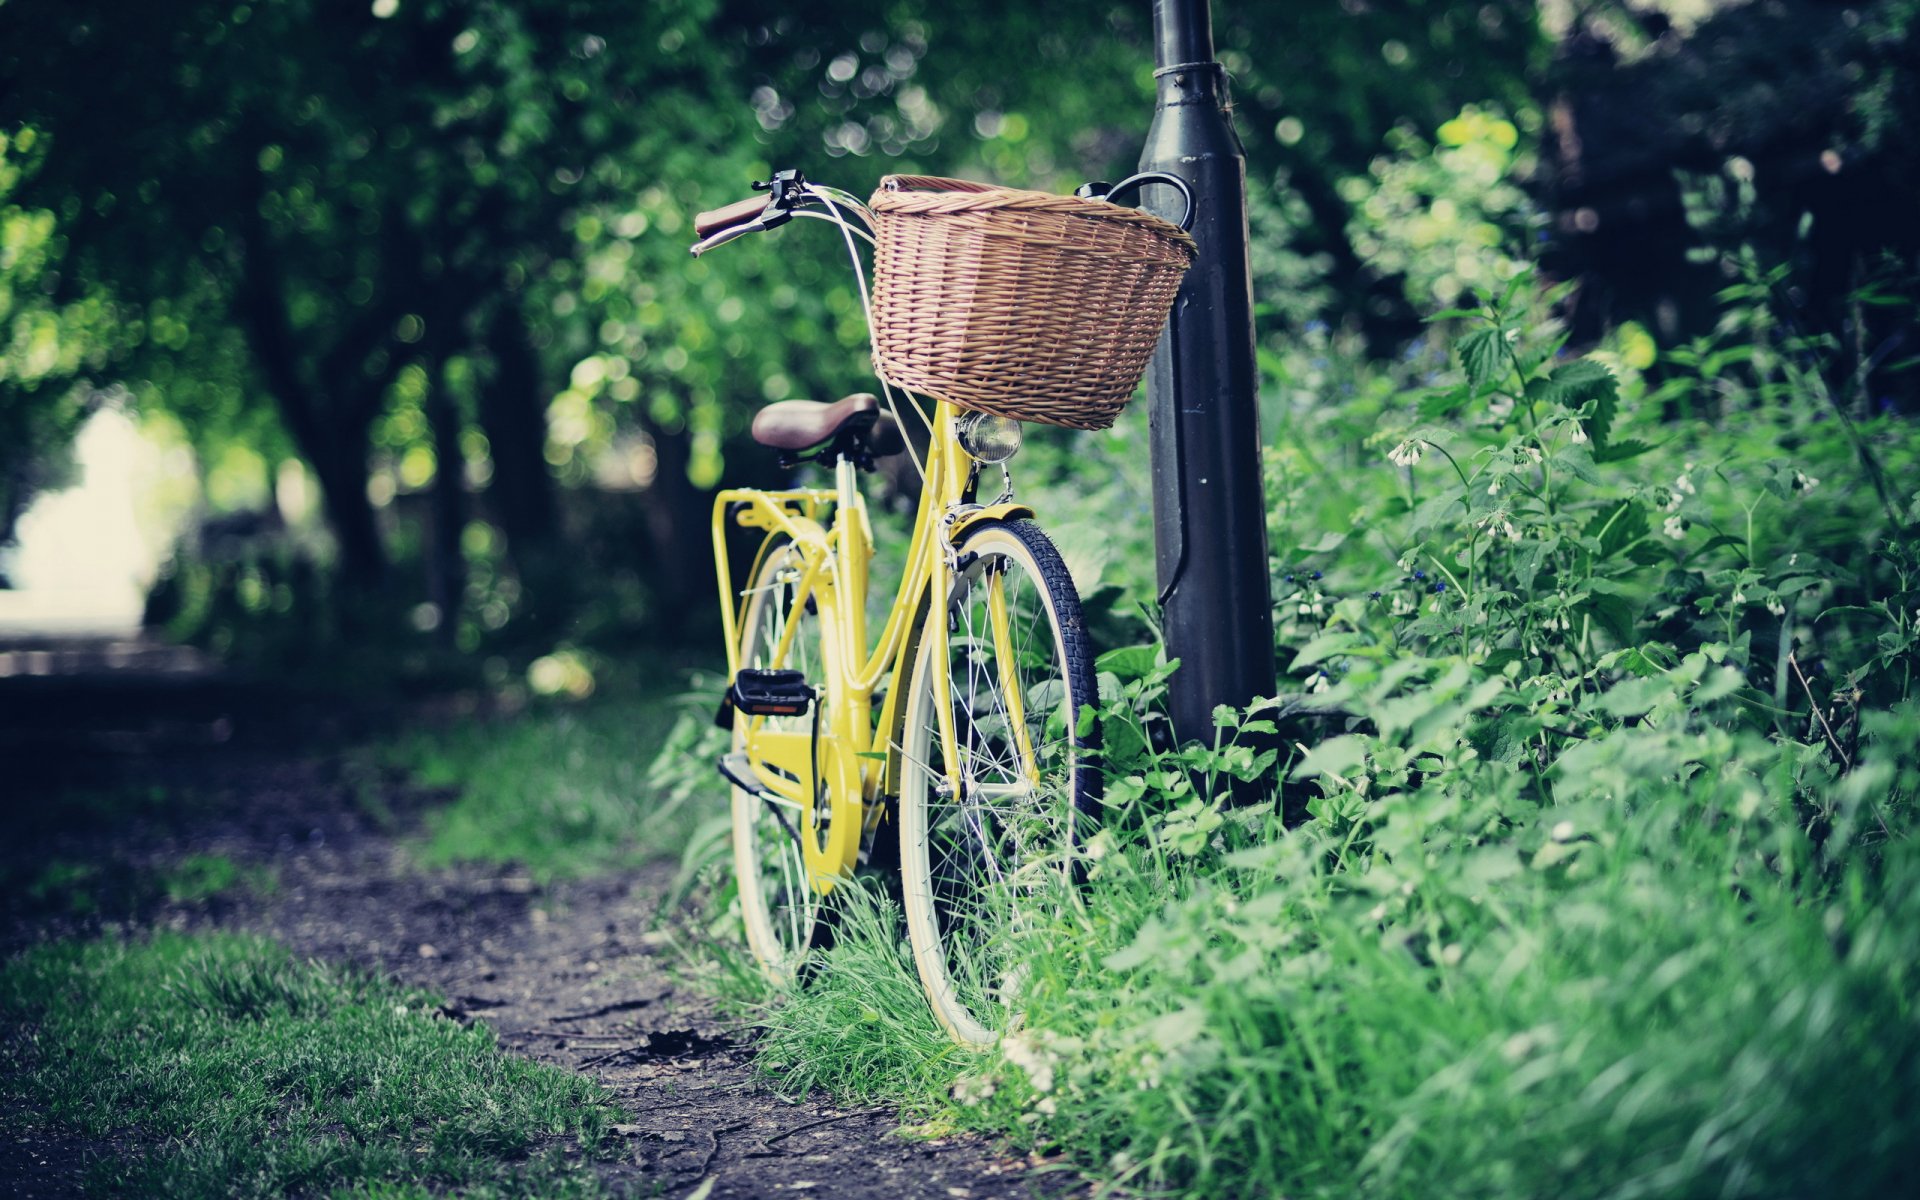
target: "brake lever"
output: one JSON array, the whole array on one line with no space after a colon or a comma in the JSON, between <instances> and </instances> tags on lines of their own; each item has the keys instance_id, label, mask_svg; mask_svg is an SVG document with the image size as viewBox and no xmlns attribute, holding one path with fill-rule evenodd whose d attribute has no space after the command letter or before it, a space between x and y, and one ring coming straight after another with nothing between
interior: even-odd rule
<instances>
[{"instance_id":1,"label":"brake lever","mask_svg":"<svg viewBox=\"0 0 1920 1200\"><path fill-rule=\"evenodd\" d=\"M763 217L723 229L696 243L690 249L690 254L696 258L710 250L749 233L764 231L788 219L790 215L782 211L779 221L769 222Z\"/></svg>"},{"instance_id":2,"label":"brake lever","mask_svg":"<svg viewBox=\"0 0 1920 1200\"><path fill-rule=\"evenodd\" d=\"M747 233L766 231L788 222L791 218L793 209L811 201L811 194L802 171L798 168L778 171L768 181L754 181L752 189L771 193L768 203L759 216L748 222L720 230L692 246L689 252L695 257Z\"/></svg>"}]
</instances>

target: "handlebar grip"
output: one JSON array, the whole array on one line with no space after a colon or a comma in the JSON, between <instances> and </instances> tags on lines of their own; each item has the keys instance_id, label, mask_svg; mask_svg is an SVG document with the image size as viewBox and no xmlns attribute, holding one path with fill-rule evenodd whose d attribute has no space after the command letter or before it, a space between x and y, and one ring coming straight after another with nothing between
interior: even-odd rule
<instances>
[{"instance_id":1,"label":"handlebar grip","mask_svg":"<svg viewBox=\"0 0 1920 1200\"><path fill-rule=\"evenodd\" d=\"M694 230L699 237L704 239L721 230L759 216L772 200L770 196L753 196L716 209L699 213L694 220Z\"/></svg>"}]
</instances>

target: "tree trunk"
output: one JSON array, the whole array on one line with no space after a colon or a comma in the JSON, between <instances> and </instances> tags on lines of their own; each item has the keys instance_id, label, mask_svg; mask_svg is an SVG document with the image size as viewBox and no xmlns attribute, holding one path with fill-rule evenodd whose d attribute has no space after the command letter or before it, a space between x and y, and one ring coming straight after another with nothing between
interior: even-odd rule
<instances>
[{"instance_id":1,"label":"tree trunk","mask_svg":"<svg viewBox=\"0 0 1920 1200\"><path fill-rule=\"evenodd\" d=\"M544 455L547 432L545 410L547 398L541 384L539 360L520 312L511 302L500 305L490 326L489 348L496 364L495 376L480 389L478 418L490 444L493 472L488 491L489 510L505 536L517 567L527 569L522 554L551 546L557 533L557 508L553 483Z\"/></svg>"},{"instance_id":2,"label":"tree trunk","mask_svg":"<svg viewBox=\"0 0 1920 1200\"><path fill-rule=\"evenodd\" d=\"M368 492L367 432L363 429L340 429L331 437L309 439L295 434L302 454L312 466L320 486L323 511L337 544L342 582L351 588L370 591L378 586L386 574L386 559Z\"/></svg>"},{"instance_id":3,"label":"tree trunk","mask_svg":"<svg viewBox=\"0 0 1920 1200\"><path fill-rule=\"evenodd\" d=\"M644 495L653 570L645 577L660 613L661 633L680 632L690 615L710 611L716 598L716 580L710 565L711 545L709 528L711 497L694 486L686 472L691 459L691 437L684 427L668 433L650 421L645 424L656 451L656 469L653 482Z\"/></svg>"},{"instance_id":4,"label":"tree trunk","mask_svg":"<svg viewBox=\"0 0 1920 1200\"><path fill-rule=\"evenodd\" d=\"M338 545L340 579L351 591L372 592L386 575L386 560L367 490L369 430L391 376L363 384L359 395L334 395L329 405L300 368L304 345L291 324L267 233L257 223L249 230L235 302L236 316L247 335L251 352L297 449L313 469L321 487L323 512ZM328 384L347 387L349 376L340 371Z\"/></svg>"},{"instance_id":5,"label":"tree trunk","mask_svg":"<svg viewBox=\"0 0 1920 1200\"><path fill-rule=\"evenodd\" d=\"M435 636L444 644L453 644L466 583L462 536L467 519L464 454L460 444L462 425L457 404L448 390L441 370L436 365L429 373L424 409L432 431L436 465L431 494L431 521L426 557L429 599L439 613Z\"/></svg>"}]
</instances>

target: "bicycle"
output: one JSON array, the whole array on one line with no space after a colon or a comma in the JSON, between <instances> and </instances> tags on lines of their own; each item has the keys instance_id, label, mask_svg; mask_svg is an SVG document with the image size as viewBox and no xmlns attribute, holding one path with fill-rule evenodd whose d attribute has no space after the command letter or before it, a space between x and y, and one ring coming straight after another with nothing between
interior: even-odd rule
<instances>
[{"instance_id":1,"label":"bicycle","mask_svg":"<svg viewBox=\"0 0 1920 1200\"><path fill-rule=\"evenodd\" d=\"M779 983L797 979L809 950L829 936L828 899L862 860L884 861L884 827L896 823L901 905L920 982L939 1021L960 1043L991 1043L1019 1007L1017 935L1033 904L1049 893L1068 894L1078 874L1078 846L1096 819L1100 784L1093 653L1077 592L1061 556L1014 494L1007 462L1021 446L1019 422L932 397L931 414L905 393L928 435L924 460L911 446L893 385L880 373L884 399L861 393L832 403L788 399L760 410L751 433L791 465L814 461L832 470L831 488L723 489L714 500L713 535L731 680L718 720L734 737L719 769L731 784L735 878L748 945L764 973ZM696 217L694 254L805 215L840 227L871 319L872 303L855 238L873 242L874 212L851 194L809 182L795 169L756 186L768 192ZM874 537L858 478L882 457L911 454L922 483L904 570L882 629L870 643L867 610ZM727 537L733 527L762 532L743 587L736 586ZM999 468L999 494L981 501L981 474Z\"/></svg>"}]
</instances>

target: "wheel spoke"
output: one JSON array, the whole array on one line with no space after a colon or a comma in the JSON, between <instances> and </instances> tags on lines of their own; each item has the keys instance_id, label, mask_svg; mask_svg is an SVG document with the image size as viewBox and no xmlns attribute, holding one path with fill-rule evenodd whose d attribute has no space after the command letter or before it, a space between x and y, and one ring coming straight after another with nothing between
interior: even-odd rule
<instances>
[{"instance_id":1,"label":"wheel spoke","mask_svg":"<svg viewBox=\"0 0 1920 1200\"><path fill-rule=\"evenodd\" d=\"M931 692L933 641L923 654L902 751L902 835L908 922L924 983L948 1028L963 1040L984 1041L1019 1001L1021 931L1032 927L1025 911L1068 876L1074 831L1071 813L1091 801L1072 726L1058 727L1060 713L1092 698L1091 677L1077 605L1055 551L1039 536L1003 525L967 543L971 566L955 580L945 613L948 656L945 696ZM939 726L950 719L957 760L949 764ZM959 787L931 786L950 773Z\"/></svg>"},{"instance_id":2,"label":"wheel spoke","mask_svg":"<svg viewBox=\"0 0 1920 1200\"><path fill-rule=\"evenodd\" d=\"M804 842L807 805L777 794L752 795L735 790L736 868L750 947L766 969L777 978L790 979L811 942L819 914L819 897L811 885ZM743 668L797 670L810 679L818 678L821 630L817 612L805 600L797 553L789 544L765 555L757 580L740 594L747 610L739 659ZM813 716L757 717L751 724L756 733L811 736ZM815 825L824 828L824 816L816 810ZM745 748L736 734L736 748Z\"/></svg>"}]
</instances>

